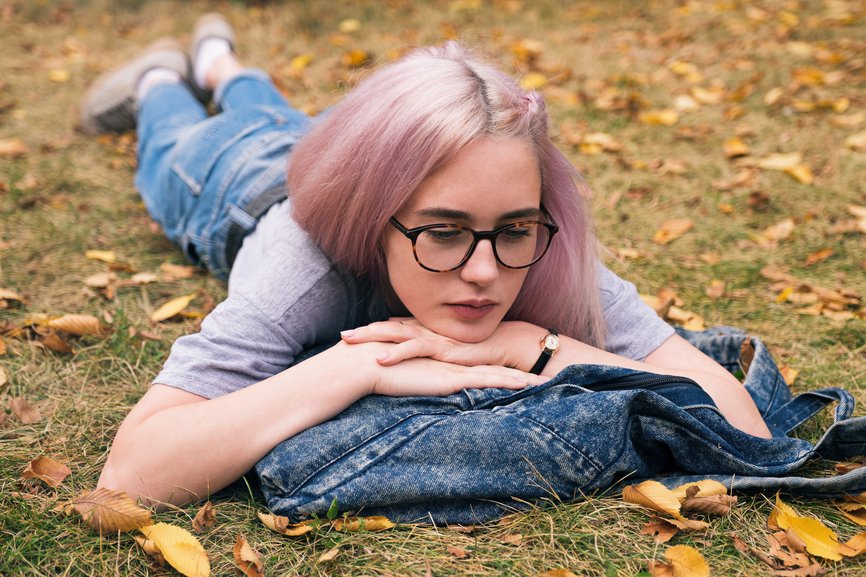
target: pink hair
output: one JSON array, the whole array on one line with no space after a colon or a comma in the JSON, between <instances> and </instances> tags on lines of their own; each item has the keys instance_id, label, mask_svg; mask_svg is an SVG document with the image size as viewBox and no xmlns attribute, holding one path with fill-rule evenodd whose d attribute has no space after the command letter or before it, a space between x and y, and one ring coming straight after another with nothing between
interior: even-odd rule
<instances>
[{"instance_id":1,"label":"pink hair","mask_svg":"<svg viewBox=\"0 0 866 577\"><path fill-rule=\"evenodd\" d=\"M295 219L334 261L379 283L388 281L379 243L390 217L397 213L427 175L449 162L465 146L481 138L514 138L531 144L537 155L542 177L541 201L561 228L543 259L530 268L522 289L505 319L526 321L601 347L605 331L597 281L596 239L590 213L588 189L574 168L548 138L548 119L543 98L536 92L525 93L507 74L474 60L468 51L452 41L441 47L419 49L390 66L382 68L355 88L294 147L286 176Z\"/></svg>"}]
</instances>

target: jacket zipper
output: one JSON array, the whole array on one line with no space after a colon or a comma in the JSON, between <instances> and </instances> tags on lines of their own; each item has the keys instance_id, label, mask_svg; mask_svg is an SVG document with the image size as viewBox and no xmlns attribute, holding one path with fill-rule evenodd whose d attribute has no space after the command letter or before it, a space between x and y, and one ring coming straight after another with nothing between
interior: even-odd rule
<instances>
[{"instance_id":1,"label":"jacket zipper","mask_svg":"<svg viewBox=\"0 0 866 577\"><path fill-rule=\"evenodd\" d=\"M596 392L605 391L642 389L653 390L671 384L680 384L700 387L694 380L684 377L669 375L642 374L638 373L610 380L587 385L581 385L582 387Z\"/></svg>"}]
</instances>

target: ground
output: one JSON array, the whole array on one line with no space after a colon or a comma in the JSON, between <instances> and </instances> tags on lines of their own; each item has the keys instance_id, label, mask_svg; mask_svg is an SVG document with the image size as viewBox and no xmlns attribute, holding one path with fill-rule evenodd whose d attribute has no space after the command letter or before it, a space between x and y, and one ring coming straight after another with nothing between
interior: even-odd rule
<instances>
[{"instance_id":1,"label":"ground","mask_svg":"<svg viewBox=\"0 0 866 577\"><path fill-rule=\"evenodd\" d=\"M371 70L413 47L459 38L547 97L554 140L583 175L592 192L603 262L663 307L674 299L671 322L737 326L764 340L780 364L800 372L792 386L795 392L830 386L845 386L862 405L866 332L859 294L863 293L866 237L866 141L866 5L861 1L579 2L455 0L424 3L337 1L287 3L3 0L0 11L0 290L0 333L2 337L0 400L0 531L0 575L151 574L147 558L128 534L99 538L79 520L52 512L53 503L93 488L118 425L158 371L176 337L196 330L196 319L225 297L225 285L204 273L179 279L161 264L189 264L150 220L133 186L135 133L93 139L77 131L78 101L94 78L162 35L186 39L197 15L214 9L227 15L239 32L238 52L244 62L267 70L294 106L314 115L334 104ZM429 561L434 574L538 574L561 567L581 575L637 575L674 543L695 546L717 575L759 574L766 566L734 549L730 531L763 551L774 495L742 495L731 516L709 518L712 528L657 545L639 530L650 516L645 510L602 495L572 503L556 503L470 533L407 525L381 533L320 531L298 538L277 537L257 520L264 502L252 478L213 495L217 523L199 536L217 574L230 573L236 533L243 531L271 574L424 575ZM821 520L846 539L860 531L829 502L787 497L786 502ZM37 481L20 478L28 462L41 455L66 463L73 472L56 491ZM92 314L112 330L109 335L76 337L41 326L63 314ZM155 324L153 311L177 297L196 294L184 318ZM862 575L866 565L860 558L823 564L833 575ZM25 398L41 416L26 426L9 408L14 398ZM156 519L188 528L197 506L160 513ZM826 413L796 433L814 441L832 419ZM113 251L120 266L84 256L87 250ZM811 474L836 475L831 465L817 464ZM316 563L322 553L339 546L335 560ZM64 347L48 334L62 338L75 352L57 352ZM143 283L139 273L153 273L156 282Z\"/></svg>"}]
</instances>

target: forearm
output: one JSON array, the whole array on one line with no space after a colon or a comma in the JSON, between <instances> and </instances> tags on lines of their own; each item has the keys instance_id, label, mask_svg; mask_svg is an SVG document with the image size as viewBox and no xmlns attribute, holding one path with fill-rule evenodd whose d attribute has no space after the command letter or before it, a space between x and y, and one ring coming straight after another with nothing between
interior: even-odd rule
<instances>
[{"instance_id":1,"label":"forearm","mask_svg":"<svg viewBox=\"0 0 866 577\"><path fill-rule=\"evenodd\" d=\"M371 355L344 345L337 346L259 383L219 398L173 406L147 414L148 402L136 406L121 426L98 485L124 490L133 498L140 496L143 501L183 503L204 498L232 482L251 469L260 458L285 439L329 419L372 390L376 364ZM147 395L174 395L171 391L150 390Z\"/></svg>"}]
</instances>

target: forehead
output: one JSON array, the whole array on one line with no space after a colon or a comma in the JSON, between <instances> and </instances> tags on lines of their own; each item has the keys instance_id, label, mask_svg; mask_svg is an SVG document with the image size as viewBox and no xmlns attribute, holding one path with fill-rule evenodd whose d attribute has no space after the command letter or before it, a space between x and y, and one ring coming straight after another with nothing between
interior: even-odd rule
<instances>
[{"instance_id":1,"label":"forehead","mask_svg":"<svg viewBox=\"0 0 866 577\"><path fill-rule=\"evenodd\" d=\"M432 214L431 208L458 211L471 215L471 219L480 221L498 218L505 213L527 208L539 208L541 192L541 178L537 158L531 145L515 139L497 140L486 138L469 144L459 152L452 161L428 176L415 191L399 214L406 217L420 214Z\"/></svg>"}]
</instances>

